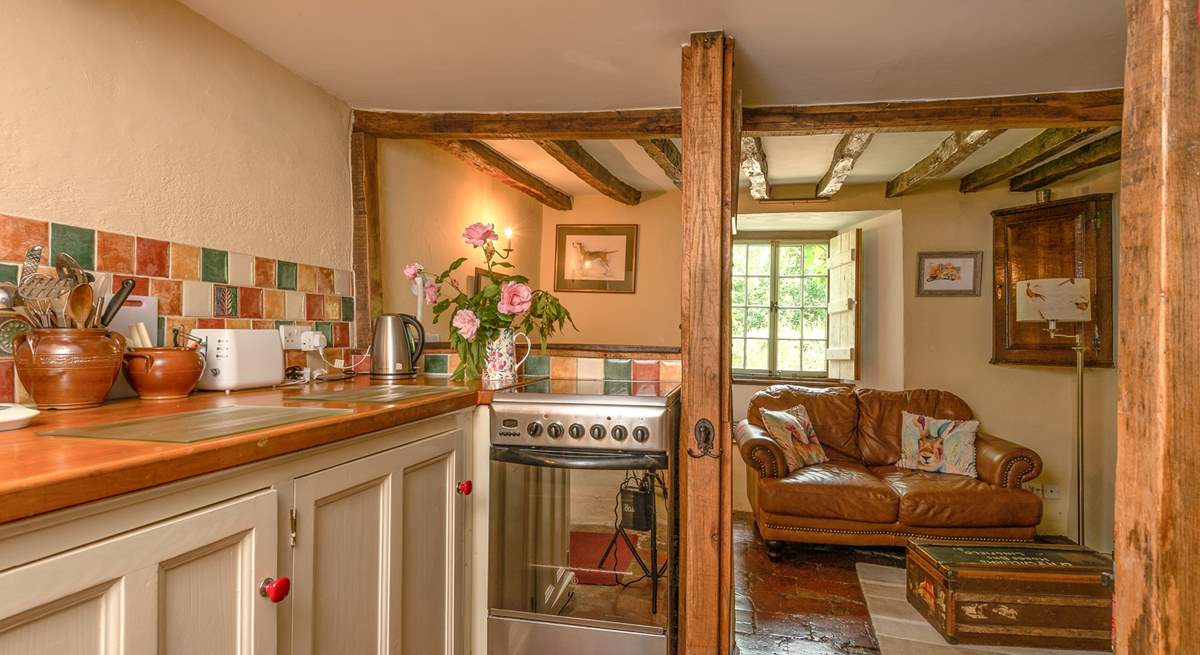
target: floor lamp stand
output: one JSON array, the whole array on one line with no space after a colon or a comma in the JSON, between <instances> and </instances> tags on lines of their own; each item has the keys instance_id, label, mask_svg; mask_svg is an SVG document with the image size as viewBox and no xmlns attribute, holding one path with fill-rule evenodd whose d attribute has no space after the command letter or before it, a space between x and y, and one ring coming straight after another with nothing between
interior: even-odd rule
<instances>
[{"instance_id":1,"label":"floor lamp stand","mask_svg":"<svg viewBox=\"0 0 1200 655\"><path fill-rule=\"evenodd\" d=\"M1075 408L1076 467L1077 543L1081 546L1085 545L1084 481L1084 355L1085 349L1083 324L1079 325L1074 335L1058 334L1056 321L1050 321L1050 326L1048 331L1052 337L1073 338L1074 342L1071 349L1075 352L1076 386Z\"/></svg>"}]
</instances>

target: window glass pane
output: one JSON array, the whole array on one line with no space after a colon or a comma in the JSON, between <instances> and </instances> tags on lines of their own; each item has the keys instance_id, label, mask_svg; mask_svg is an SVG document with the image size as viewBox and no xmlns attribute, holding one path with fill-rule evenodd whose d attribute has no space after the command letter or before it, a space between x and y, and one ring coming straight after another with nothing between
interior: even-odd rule
<instances>
[{"instance_id":1,"label":"window glass pane","mask_svg":"<svg viewBox=\"0 0 1200 655\"><path fill-rule=\"evenodd\" d=\"M746 304L746 278L742 277L735 277L732 279L731 300L731 304L737 306Z\"/></svg>"},{"instance_id":2,"label":"window glass pane","mask_svg":"<svg viewBox=\"0 0 1200 655\"><path fill-rule=\"evenodd\" d=\"M811 307L825 307L828 303L828 294L827 287L828 281L826 277L812 277L808 278L804 278L804 306Z\"/></svg>"},{"instance_id":3,"label":"window glass pane","mask_svg":"<svg viewBox=\"0 0 1200 655\"><path fill-rule=\"evenodd\" d=\"M746 343L746 353L745 368L750 369L754 369L765 370L769 368L769 343L767 339L748 339Z\"/></svg>"},{"instance_id":4,"label":"window glass pane","mask_svg":"<svg viewBox=\"0 0 1200 655\"><path fill-rule=\"evenodd\" d=\"M745 345L745 339L734 338L732 341L732 368L737 369L744 368L745 356L744 357Z\"/></svg>"},{"instance_id":5,"label":"window glass pane","mask_svg":"<svg viewBox=\"0 0 1200 655\"><path fill-rule=\"evenodd\" d=\"M744 336L745 332L745 324L746 322L744 309L734 309L731 314L732 330L732 335L737 336Z\"/></svg>"},{"instance_id":6,"label":"window glass pane","mask_svg":"<svg viewBox=\"0 0 1200 655\"><path fill-rule=\"evenodd\" d=\"M779 286L778 304L782 307L798 307L802 306L804 299L804 278L780 278L778 282Z\"/></svg>"},{"instance_id":7,"label":"window glass pane","mask_svg":"<svg viewBox=\"0 0 1200 655\"><path fill-rule=\"evenodd\" d=\"M777 338L800 338L802 335L802 310L796 309L781 309L778 316L777 333Z\"/></svg>"},{"instance_id":8,"label":"window glass pane","mask_svg":"<svg viewBox=\"0 0 1200 655\"><path fill-rule=\"evenodd\" d=\"M826 371L826 343L823 341L803 341L802 364L805 371L812 372L821 372Z\"/></svg>"},{"instance_id":9,"label":"window glass pane","mask_svg":"<svg viewBox=\"0 0 1200 655\"><path fill-rule=\"evenodd\" d=\"M777 350L778 370L785 372L797 372L802 371L801 341L789 340L782 340L777 342Z\"/></svg>"},{"instance_id":10,"label":"window glass pane","mask_svg":"<svg viewBox=\"0 0 1200 655\"><path fill-rule=\"evenodd\" d=\"M748 304L754 306L770 306L770 289L771 279L768 277L754 277L752 278L747 278L747 296Z\"/></svg>"},{"instance_id":11,"label":"window glass pane","mask_svg":"<svg viewBox=\"0 0 1200 655\"><path fill-rule=\"evenodd\" d=\"M747 309L746 324L746 332L749 336L766 338L769 337L769 309L763 308L753 309Z\"/></svg>"},{"instance_id":12,"label":"window glass pane","mask_svg":"<svg viewBox=\"0 0 1200 655\"><path fill-rule=\"evenodd\" d=\"M747 246L744 244L734 244L732 247L732 269L733 275L745 275L746 271L746 266Z\"/></svg>"},{"instance_id":13,"label":"window glass pane","mask_svg":"<svg viewBox=\"0 0 1200 655\"><path fill-rule=\"evenodd\" d=\"M770 275L771 271L771 264L770 260L771 252L771 248L770 244L752 244L748 246L748 263L747 272L752 275Z\"/></svg>"},{"instance_id":14,"label":"window glass pane","mask_svg":"<svg viewBox=\"0 0 1200 655\"><path fill-rule=\"evenodd\" d=\"M823 340L827 338L827 312L822 309L806 309L801 311L803 312L803 337L807 339L821 339Z\"/></svg>"},{"instance_id":15,"label":"window glass pane","mask_svg":"<svg viewBox=\"0 0 1200 655\"><path fill-rule=\"evenodd\" d=\"M805 273L811 275L825 275L827 271L828 246L823 244L809 244L805 246Z\"/></svg>"},{"instance_id":16,"label":"window glass pane","mask_svg":"<svg viewBox=\"0 0 1200 655\"><path fill-rule=\"evenodd\" d=\"M804 274L805 263L804 256L804 246L781 246L779 249L779 276L799 276Z\"/></svg>"}]
</instances>

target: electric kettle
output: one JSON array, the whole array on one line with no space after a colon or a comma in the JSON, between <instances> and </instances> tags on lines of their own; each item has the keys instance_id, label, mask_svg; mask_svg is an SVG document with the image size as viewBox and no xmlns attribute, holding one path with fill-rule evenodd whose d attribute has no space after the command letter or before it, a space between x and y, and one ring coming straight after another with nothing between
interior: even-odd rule
<instances>
[{"instance_id":1,"label":"electric kettle","mask_svg":"<svg viewBox=\"0 0 1200 655\"><path fill-rule=\"evenodd\" d=\"M424 330L421 324L415 317L405 314L383 314L376 319L371 350L371 377L385 379L408 378L414 377L417 372L417 363L423 351L425 340ZM415 332L409 328L415 328Z\"/></svg>"}]
</instances>

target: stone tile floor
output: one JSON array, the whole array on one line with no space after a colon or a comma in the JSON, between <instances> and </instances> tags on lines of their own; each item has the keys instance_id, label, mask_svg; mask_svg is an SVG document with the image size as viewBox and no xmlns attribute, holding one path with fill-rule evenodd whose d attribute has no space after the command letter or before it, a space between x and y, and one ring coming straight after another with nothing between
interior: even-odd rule
<instances>
[{"instance_id":1,"label":"stone tile floor","mask_svg":"<svg viewBox=\"0 0 1200 655\"><path fill-rule=\"evenodd\" d=\"M904 550L899 548L863 548L789 544L781 561L775 564L768 559L766 545L757 532L750 514L734 513L734 549L735 639L740 655L867 655L880 653L856 574L855 564L861 562L900 567L904 567Z\"/></svg>"}]
</instances>

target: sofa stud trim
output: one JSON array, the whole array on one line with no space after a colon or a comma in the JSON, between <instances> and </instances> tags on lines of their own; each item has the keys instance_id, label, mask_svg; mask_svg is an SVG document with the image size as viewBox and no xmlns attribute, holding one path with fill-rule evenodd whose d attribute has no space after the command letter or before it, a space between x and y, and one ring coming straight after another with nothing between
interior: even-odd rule
<instances>
[{"instance_id":1,"label":"sofa stud trim","mask_svg":"<svg viewBox=\"0 0 1200 655\"><path fill-rule=\"evenodd\" d=\"M766 527L776 530L799 532L847 535L877 535L924 539L932 539L952 541L981 541L981 536L945 536L914 532L887 530L855 530L820 528L797 526L788 526L770 523L763 523ZM1028 543L1036 540L1032 538L993 537L989 536L986 541L1021 543Z\"/></svg>"}]
</instances>

